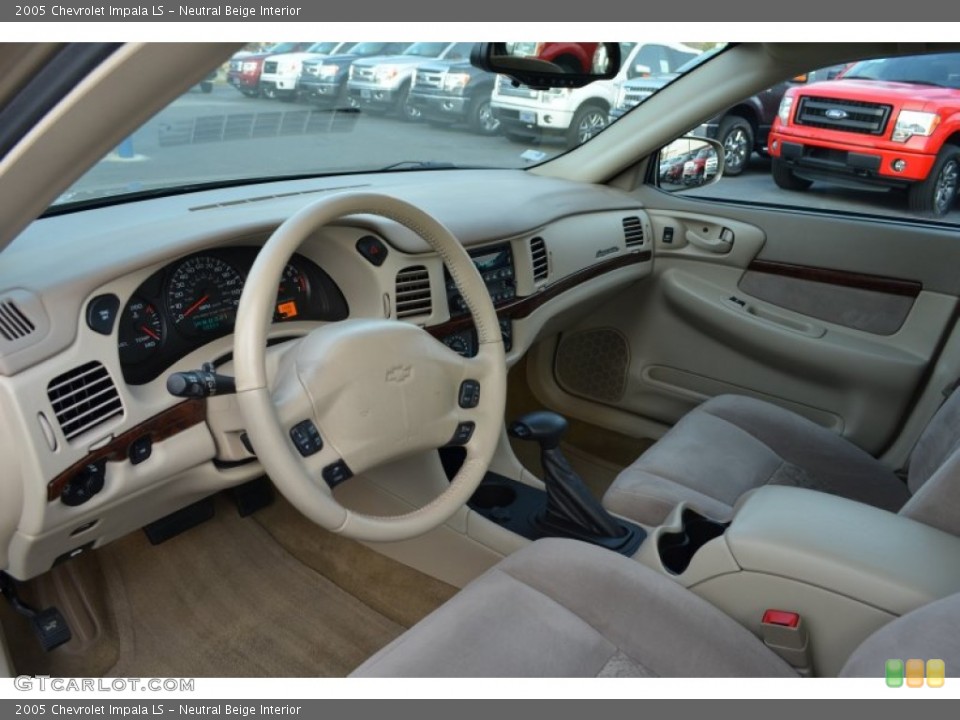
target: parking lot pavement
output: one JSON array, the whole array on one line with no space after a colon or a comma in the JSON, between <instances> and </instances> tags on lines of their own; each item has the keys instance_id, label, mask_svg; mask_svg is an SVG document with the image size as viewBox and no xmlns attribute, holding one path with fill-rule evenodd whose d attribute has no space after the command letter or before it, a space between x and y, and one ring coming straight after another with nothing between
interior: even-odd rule
<instances>
[{"instance_id":1,"label":"parking lot pavement","mask_svg":"<svg viewBox=\"0 0 960 720\"><path fill-rule=\"evenodd\" d=\"M527 147L498 136L482 137L458 126L439 127L361 112L335 113L304 104L245 97L231 87L218 83L209 95L196 90L187 93L137 131L123 153L114 153L90 171L73 190L80 200L89 191L109 190L119 192L169 184L182 184L187 167L190 182L247 177L254 166L262 177L380 169L403 163L453 162L462 167L529 167L539 157L547 158L564 151L559 142ZM723 178L717 185L687 191L695 196L906 217L905 193L858 191L817 183L806 192L780 190L771 179L769 160L755 155L742 176ZM960 208L945 217L948 222L960 222ZM204 168L204 177L197 177L197 167Z\"/></svg>"}]
</instances>

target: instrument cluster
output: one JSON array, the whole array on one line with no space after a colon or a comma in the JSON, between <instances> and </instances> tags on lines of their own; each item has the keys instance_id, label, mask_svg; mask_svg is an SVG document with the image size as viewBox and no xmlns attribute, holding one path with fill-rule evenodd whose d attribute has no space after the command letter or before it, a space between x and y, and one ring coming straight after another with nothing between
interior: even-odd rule
<instances>
[{"instance_id":1,"label":"instrument cluster","mask_svg":"<svg viewBox=\"0 0 960 720\"><path fill-rule=\"evenodd\" d=\"M130 384L143 384L156 378L178 360L204 344L233 332L239 302L248 273L256 257L257 249L250 246L203 251L180 259L159 270L142 283L128 300L119 317L118 352L125 380ZM330 277L314 263L301 255L294 255L284 269L278 289L273 321L279 323L297 320L318 321L334 321L348 317L347 303L341 291Z\"/></svg>"}]
</instances>

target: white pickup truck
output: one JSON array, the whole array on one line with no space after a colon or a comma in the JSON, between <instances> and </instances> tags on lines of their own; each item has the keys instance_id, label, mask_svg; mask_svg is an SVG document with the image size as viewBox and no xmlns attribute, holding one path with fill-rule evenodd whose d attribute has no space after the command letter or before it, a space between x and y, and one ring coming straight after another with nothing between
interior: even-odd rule
<instances>
[{"instance_id":1,"label":"white pickup truck","mask_svg":"<svg viewBox=\"0 0 960 720\"><path fill-rule=\"evenodd\" d=\"M346 52L356 43L334 42L316 42L302 52L285 53L267 57L264 61L260 79L260 90L265 97L291 101L296 99L297 83L305 60L315 59Z\"/></svg>"},{"instance_id":2,"label":"white pickup truck","mask_svg":"<svg viewBox=\"0 0 960 720\"><path fill-rule=\"evenodd\" d=\"M620 85L627 77L628 71L655 74L671 71L699 54L701 50L679 43L621 43L621 69L613 79L594 82L582 88L572 89L559 88L539 91L515 86L509 78L501 76L495 86L491 101L492 108L501 125L502 133L515 142L535 141L545 136L559 136L571 147L581 144L606 127L610 110L615 105Z\"/></svg>"}]
</instances>

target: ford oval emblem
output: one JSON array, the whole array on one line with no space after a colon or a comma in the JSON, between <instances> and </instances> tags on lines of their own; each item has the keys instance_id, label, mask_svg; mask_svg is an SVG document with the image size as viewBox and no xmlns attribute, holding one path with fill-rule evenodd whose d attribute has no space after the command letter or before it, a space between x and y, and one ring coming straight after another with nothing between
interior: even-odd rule
<instances>
[{"instance_id":1,"label":"ford oval emblem","mask_svg":"<svg viewBox=\"0 0 960 720\"><path fill-rule=\"evenodd\" d=\"M826 111L825 114L826 117L833 120L842 120L848 118L848 113L841 109L831 108Z\"/></svg>"}]
</instances>

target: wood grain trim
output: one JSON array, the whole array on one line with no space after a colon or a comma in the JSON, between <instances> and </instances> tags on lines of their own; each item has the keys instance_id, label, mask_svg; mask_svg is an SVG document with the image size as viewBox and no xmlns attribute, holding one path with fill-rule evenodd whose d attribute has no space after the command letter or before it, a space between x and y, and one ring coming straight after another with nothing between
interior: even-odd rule
<instances>
[{"instance_id":1,"label":"wood grain trim","mask_svg":"<svg viewBox=\"0 0 960 720\"><path fill-rule=\"evenodd\" d=\"M746 270L841 286L872 291L888 294L916 298L924 288L921 282L831 269L762 260L753 260Z\"/></svg>"},{"instance_id":2,"label":"wood grain trim","mask_svg":"<svg viewBox=\"0 0 960 720\"><path fill-rule=\"evenodd\" d=\"M61 473L48 484L48 501L53 501L59 498L65 485L81 470L89 464L104 461L120 462L127 461L130 444L142 437L149 435L153 443L158 443L204 421L206 417L206 401L198 399L191 399L178 404L155 416L117 437L103 447L93 451Z\"/></svg>"},{"instance_id":3,"label":"wood grain trim","mask_svg":"<svg viewBox=\"0 0 960 720\"><path fill-rule=\"evenodd\" d=\"M571 274L560 280L545 286L537 293L496 304L495 308L500 318L519 319L527 317L543 305L561 294L597 277L621 268L650 261L653 253L648 250L622 255L593 265ZM456 332L473 327L473 321L471 315L464 315L441 324L427 327L426 330L435 337L441 338Z\"/></svg>"}]
</instances>

